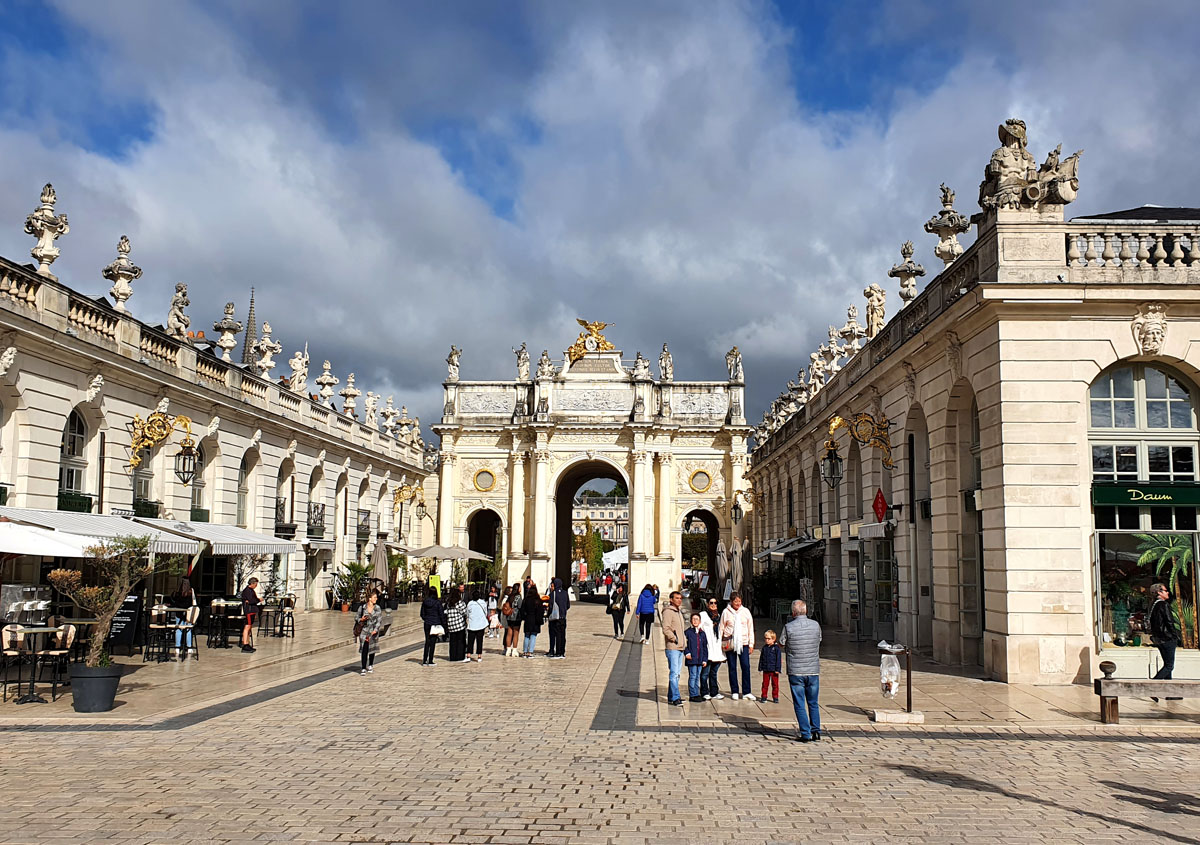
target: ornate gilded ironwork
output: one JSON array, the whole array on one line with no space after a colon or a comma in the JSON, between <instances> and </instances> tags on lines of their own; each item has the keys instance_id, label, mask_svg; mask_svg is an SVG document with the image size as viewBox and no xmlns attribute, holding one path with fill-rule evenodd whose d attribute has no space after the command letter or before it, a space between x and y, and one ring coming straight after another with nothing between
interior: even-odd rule
<instances>
[{"instance_id":1,"label":"ornate gilded ironwork","mask_svg":"<svg viewBox=\"0 0 1200 845\"><path fill-rule=\"evenodd\" d=\"M173 431L177 429L184 433L185 437L181 444L184 451L193 448L195 444L192 438L191 418L181 415L173 418L161 411L154 411L144 420L135 413L130 425L132 435L129 468L134 470L142 463L142 450L151 450L168 439Z\"/></svg>"},{"instance_id":2,"label":"ornate gilded ironwork","mask_svg":"<svg viewBox=\"0 0 1200 845\"><path fill-rule=\"evenodd\" d=\"M839 415L835 415L830 418L828 432L829 438L825 444L825 449L836 451L836 444L833 438L835 429L845 427L855 441L865 446L877 448L883 452L883 466L890 469L894 468L892 457L892 445L890 439L890 421L883 415L877 420L871 413L862 412L850 416L849 420Z\"/></svg>"},{"instance_id":3,"label":"ornate gilded ironwork","mask_svg":"<svg viewBox=\"0 0 1200 845\"><path fill-rule=\"evenodd\" d=\"M405 484L396 489L393 495L393 509L403 503L407 504L412 503L415 499L419 504L424 504L424 492L422 487Z\"/></svg>"},{"instance_id":4,"label":"ornate gilded ironwork","mask_svg":"<svg viewBox=\"0 0 1200 845\"><path fill-rule=\"evenodd\" d=\"M572 364L589 352L613 351L616 347L601 334L605 328L615 324L598 321L589 322L577 317L578 324L584 327L585 331L581 332L575 343L568 350L568 358Z\"/></svg>"}]
</instances>

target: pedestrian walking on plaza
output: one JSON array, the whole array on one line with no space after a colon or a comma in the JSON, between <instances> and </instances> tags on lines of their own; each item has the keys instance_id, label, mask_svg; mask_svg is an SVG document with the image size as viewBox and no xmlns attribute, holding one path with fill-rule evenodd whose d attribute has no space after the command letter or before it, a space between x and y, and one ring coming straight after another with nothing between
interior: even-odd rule
<instances>
[{"instance_id":1,"label":"pedestrian walking on plaza","mask_svg":"<svg viewBox=\"0 0 1200 845\"><path fill-rule=\"evenodd\" d=\"M795 600L791 607L792 618L784 628L782 643L785 654L788 679L799 729L798 739L802 742L820 741L820 718L818 701L819 689L819 651L822 635L819 623L807 617L807 606L803 600Z\"/></svg>"},{"instance_id":2,"label":"pedestrian walking on plaza","mask_svg":"<svg viewBox=\"0 0 1200 845\"><path fill-rule=\"evenodd\" d=\"M625 617L630 606L623 585L617 585L611 596L607 612L611 615L614 633L614 638L620 638L625 633Z\"/></svg>"},{"instance_id":3,"label":"pedestrian walking on plaza","mask_svg":"<svg viewBox=\"0 0 1200 845\"><path fill-rule=\"evenodd\" d=\"M1153 680L1172 680L1176 649L1181 638L1170 605L1170 594L1168 588L1163 583L1154 583L1149 590L1154 599L1149 614L1149 627L1153 642L1160 654L1162 661L1162 666L1154 676ZM1168 700L1179 700L1178 697L1168 697ZM1156 703L1159 697L1151 697Z\"/></svg>"},{"instance_id":4,"label":"pedestrian walking on plaza","mask_svg":"<svg viewBox=\"0 0 1200 845\"><path fill-rule=\"evenodd\" d=\"M569 596L560 578L555 578L551 581L549 616L549 625L550 643L548 655L551 659L563 659L565 655L565 643L567 620L567 612L570 605Z\"/></svg>"},{"instance_id":5,"label":"pedestrian walking on plaza","mask_svg":"<svg viewBox=\"0 0 1200 845\"><path fill-rule=\"evenodd\" d=\"M482 657L484 634L488 626L488 612L486 602L481 599L479 589L474 589L471 593L471 601L467 604L466 611L467 643L466 654L467 660L481 661Z\"/></svg>"},{"instance_id":6,"label":"pedestrian walking on plaza","mask_svg":"<svg viewBox=\"0 0 1200 845\"><path fill-rule=\"evenodd\" d=\"M378 605L379 593L375 590L371 590L364 605L360 609L356 620L357 642L359 646L361 662L360 675L364 676L373 672L373 663L379 648L379 635L383 622L383 612Z\"/></svg>"},{"instance_id":7,"label":"pedestrian walking on plaza","mask_svg":"<svg viewBox=\"0 0 1200 845\"><path fill-rule=\"evenodd\" d=\"M447 592L444 608L445 626L449 643L449 662L454 663L470 662L466 655L466 606L460 599L461 595L459 590L452 586Z\"/></svg>"},{"instance_id":8,"label":"pedestrian walking on plaza","mask_svg":"<svg viewBox=\"0 0 1200 845\"><path fill-rule=\"evenodd\" d=\"M424 651L421 666L433 666L436 645L440 636L444 633L446 621L443 606L437 595L437 589L432 586L427 586L426 595L419 614L424 626L425 640Z\"/></svg>"},{"instance_id":9,"label":"pedestrian walking on plaza","mask_svg":"<svg viewBox=\"0 0 1200 845\"><path fill-rule=\"evenodd\" d=\"M720 627L721 647L727 659L732 698L736 701L739 697L751 701L755 700L751 693L750 656L754 650L754 629L753 618L748 608L743 607L741 593L732 592L730 602L721 615ZM741 683L739 695L739 663L741 671Z\"/></svg>"},{"instance_id":10,"label":"pedestrian walking on plaza","mask_svg":"<svg viewBox=\"0 0 1200 845\"><path fill-rule=\"evenodd\" d=\"M487 610L488 624L486 636L489 638L495 638L499 636L502 629L502 625L498 617L500 590L496 585L489 588L489 593L487 601Z\"/></svg>"},{"instance_id":11,"label":"pedestrian walking on plaza","mask_svg":"<svg viewBox=\"0 0 1200 845\"><path fill-rule=\"evenodd\" d=\"M707 666L708 656L708 640L702 625L702 613L695 611L691 614L691 626L686 632L686 645L685 658L689 673L689 702L702 702L710 697L702 694L701 682Z\"/></svg>"},{"instance_id":12,"label":"pedestrian walking on plaza","mask_svg":"<svg viewBox=\"0 0 1200 845\"><path fill-rule=\"evenodd\" d=\"M672 705L682 705L679 688L679 679L684 659L684 651L687 645L686 634L687 625L681 611L683 597L679 591L672 591L662 615L662 625L668 668L668 703Z\"/></svg>"},{"instance_id":13,"label":"pedestrian walking on plaza","mask_svg":"<svg viewBox=\"0 0 1200 845\"><path fill-rule=\"evenodd\" d=\"M257 650L251 644L252 629L262 603L255 589L260 581L255 577L251 577L241 594L242 605L241 609L246 621L241 634L241 651L251 653Z\"/></svg>"},{"instance_id":14,"label":"pedestrian walking on plaza","mask_svg":"<svg viewBox=\"0 0 1200 845\"><path fill-rule=\"evenodd\" d=\"M782 651L780 646L776 641L777 637L773 630L768 630L764 635L764 645L760 653L758 669L762 674L762 684L760 696L765 702L768 696L768 688L770 687L773 703L779 703L779 675L782 669Z\"/></svg>"},{"instance_id":15,"label":"pedestrian walking on plaza","mask_svg":"<svg viewBox=\"0 0 1200 845\"><path fill-rule=\"evenodd\" d=\"M651 637L652 627L657 607L657 600L656 593L652 585L647 584L640 593L636 607L639 624L640 640L642 644L648 643Z\"/></svg>"},{"instance_id":16,"label":"pedestrian walking on plaza","mask_svg":"<svg viewBox=\"0 0 1200 845\"><path fill-rule=\"evenodd\" d=\"M704 698L717 700L725 698L719 691L719 669L726 659L720 647L719 629L720 617L716 597L709 597L706 602L705 609L701 616L701 624L707 639L708 662L701 680L701 693Z\"/></svg>"},{"instance_id":17,"label":"pedestrian walking on plaza","mask_svg":"<svg viewBox=\"0 0 1200 845\"><path fill-rule=\"evenodd\" d=\"M536 639L541 630L544 617L544 610L541 597L535 583L530 580L523 599L518 615L524 626L524 640L522 657L533 658L536 644Z\"/></svg>"},{"instance_id":18,"label":"pedestrian walking on plaza","mask_svg":"<svg viewBox=\"0 0 1200 845\"><path fill-rule=\"evenodd\" d=\"M520 583L514 583L510 589L501 607L500 611L505 628L505 656L519 656L518 646L521 635L521 619L519 613L523 602Z\"/></svg>"}]
</instances>

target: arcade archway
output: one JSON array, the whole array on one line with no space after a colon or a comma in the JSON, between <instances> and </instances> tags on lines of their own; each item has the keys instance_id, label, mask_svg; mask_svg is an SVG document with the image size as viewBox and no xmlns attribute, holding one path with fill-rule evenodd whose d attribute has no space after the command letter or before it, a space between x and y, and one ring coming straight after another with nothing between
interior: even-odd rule
<instances>
[{"instance_id":1,"label":"arcade archway","mask_svg":"<svg viewBox=\"0 0 1200 845\"><path fill-rule=\"evenodd\" d=\"M709 574L710 586L715 584L717 579L716 557L720 533L719 521L710 510L697 508L689 511L684 515L682 523L683 535L681 557L681 563L684 568L692 567L698 569L703 569ZM702 543L687 538L704 538ZM701 551L704 555L703 566L699 559Z\"/></svg>"},{"instance_id":2,"label":"arcade archway","mask_svg":"<svg viewBox=\"0 0 1200 845\"><path fill-rule=\"evenodd\" d=\"M486 555L494 561L502 547L502 522L499 514L489 509L483 509L473 513L467 523L468 535L468 547L473 551ZM471 580L481 580L479 574L485 571L485 565L480 562L472 561L469 565Z\"/></svg>"},{"instance_id":3,"label":"arcade archway","mask_svg":"<svg viewBox=\"0 0 1200 845\"><path fill-rule=\"evenodd\" d=\"M576 579L573 564L574 533L572 527L572 519L575 496L585 484L599 479L618 483L628 489L628 482L617 468L603 461L585 461L572 466L562 474L555 489L555 501L556 511L553 573L566 584L570 584Z\"/></svg>"}]
</instances>

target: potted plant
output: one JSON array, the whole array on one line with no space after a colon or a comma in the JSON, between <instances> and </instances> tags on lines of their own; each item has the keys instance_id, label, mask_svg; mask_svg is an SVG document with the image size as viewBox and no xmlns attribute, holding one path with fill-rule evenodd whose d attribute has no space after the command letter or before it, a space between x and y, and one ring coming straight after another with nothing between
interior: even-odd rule
<instances>
[{"instance_id":1,"label":"potted plant","mask_svg":"<svg viewBox=\"0 0 1200 845\"><path fill-rule=\"evenodd\" d=\"M365 601L365 592L371 573L371 568L369 564L358 562L350 562L345 565L345 572L343 573L347 588L351 610L357 611L358 607Z\"/></svg>"},{"instance_id":2,"label":"potted plant","mask_svg":"<svg viewBox=\"0 0 1200 845\"><path fill-rule=\"evenodd\" d=\"M87 549L94 566L98 583L93 586L84 586L82 572L74 569L54 569L47 577L54 588L81 608L93 614L97 620L84 662L69 664L74 711L79 712L102 712L111 711L123 666L113 663L106 647L113 621L133 586L159 569L172 569L176 562L175 558L152 559L149 553L150 537L124 536L107 540Z\"/></svg>"},{"instance_id":3,"label":"potted plant","mask_svg":"<svg viewBox=\"0 0 1200 845\"><path fill-rule=\"evenodd\" d=\"M333 584L334 600L334 606L340 606L340 610L344 613L349 611L350 607L351 595L350 587L345 573L339 573L334 576Z\"/></svg>"}]
</instances>

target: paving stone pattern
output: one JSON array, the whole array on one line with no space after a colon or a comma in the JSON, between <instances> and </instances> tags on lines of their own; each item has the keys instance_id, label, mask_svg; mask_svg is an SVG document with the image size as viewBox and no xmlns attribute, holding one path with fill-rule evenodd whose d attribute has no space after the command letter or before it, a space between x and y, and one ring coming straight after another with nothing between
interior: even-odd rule
<instances>
[{"instance_id":1,"label":"paving stone pattern","mask_svg":"<svg viewBox=\"0 0 1200 845\"><path fill-rule=\"evenodd\" d=\"M1163 727L1096 731L1034 726L895 728L855 724L833 729L821 743L801 745L790 728L790 706L737 702L670 708L660 704L666 664L659 648L612 640L608 620L597 606L580 605L570 611L567 660L503 658L488 639L482 664L421 666L417 632L403 631L380 656L374 675L360 677L347 649L304 658L327 663L271 693L209 709L189 720L96 730L83 721L41 727L0 725L0 843L417 842L527 843L902 842L1200 842L1200 734Z\"/></svg>"}]
</instances>

